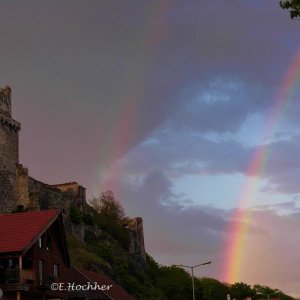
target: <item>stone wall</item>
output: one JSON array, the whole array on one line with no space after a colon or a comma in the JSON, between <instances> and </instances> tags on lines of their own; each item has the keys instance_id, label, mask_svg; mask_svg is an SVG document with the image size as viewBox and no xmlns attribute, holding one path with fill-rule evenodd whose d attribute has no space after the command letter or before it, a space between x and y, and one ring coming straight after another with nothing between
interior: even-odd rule
<instances>
[{"instance_id":1,"label":"stone wall","mask_svg":"<svg viewBox=\"0 0 300 300\"><path fill-rule=\"evenodd\" d=\"M0 170L0 212L3 213L8 213L12 212L15 208L16 190L16 174L8 170Z\"/></svg>"},{"instance_id":2,"label":"stone wall","mask_svg":"<svg viewBox=\"0 0 300 300\"><path fill-rule=\"evenodd\" d=\"M7 116L7 117L11 117L11 88L8 86L7 86L3 88L0 88L0 113Z\"/></svg>"},{"instance_id":3,"label":"stone wall","mask_svg":"<svg viewBox=\"0 0 300 300\"><path fill-rule=\"evenodd\" d=\"M57 187L58 185L49 185L39 181L33 178L29 177L28 180L29 185L28 186L30 202L33 206L33 203L38 203L38 207L35 208L42 210L56 208L61 208L68 216L70 204L76 204L80 203L80 205L76 205L82 210L86 204L85 199L85 192L83 195L81 190L85 189L76 183L72 182L72 186L77 188L71 189L61 189ZM60 184L63 186L67 186L69 184Z\"/></svg>"},{"instance_id":4,"label":"stone wall","mask_svg":"<svg viewBox=\"0 0 300 300\"><path fill-rule=\"evenodd\" d=\"M16 201L18 195L17 188L17 173L16 167L19 161L19 141L18 134L21 127L19 123L11 118L11 90L8 86L4 88L0 88L0 212L10 212L15 209Z\"/></svg>"},{"instance_id":5,"label":"stone wall","mask_svg":"<svg viewBox=\"0 0 300 300\"><path fill-rule=\"evenodd\" d=\"M67 183L52 185L50 186L56 188L63 192L67 193L73 197L73 204L75 205L82 210L83 210L86 204L86 189L77 183L75 182L69 182L71 183Z\"/></svg>"},{"instance_id":6,"label":"stone wall","mask_svg":"<svg viewBox=\"0 0 300 300\"><path fill-rule=\"evenodd\" d=\"M126 225L129 231L130 235L130 240L129 253L132 255L136 255L142 257L143 260L146 261L146 255L144 241L143 222L142 218L138 217L134 217L136 218L131 218L127 220Z\"/></svg>"},{"instance_id":7,"label":"stone wall","mask_svg":"<svg viewBox=\"0 0 300 300\"><path fill-rule=\"evenodd\" d=\"M17 122L4 116L0 114L0 169L7 169L11 171L15 171L16 165L19 161L18 137L18 133L20 129Z\"/></svg>"},{"instance_id":8,"label":"stone wall","mask_svg":"<svg viewBox=\"0 0 300 300\"><path fill-rule=\"evenodd\" d=\"M17 195L16 206L18 207L22 206L24 208L29 208L30 204L29 196L28 183L29 178L28 175L28 169L23 167L21 164L17 164L16 175L17 191Z\"/></svg>"},{"instance_id":9,"label":"stone wall","mask_svg":"<svg viewBox=\"0 0 300 300\"><path fill-rule=\"evenodd\" d=\"M11 118L11 93L9 87L5 87L4 89L0 89L0 170L7 169L14 173L16 169L16 165L19 161L19 142L18 135L21 127L20 123L16 121Z\"/></svg>"}]
</instances>

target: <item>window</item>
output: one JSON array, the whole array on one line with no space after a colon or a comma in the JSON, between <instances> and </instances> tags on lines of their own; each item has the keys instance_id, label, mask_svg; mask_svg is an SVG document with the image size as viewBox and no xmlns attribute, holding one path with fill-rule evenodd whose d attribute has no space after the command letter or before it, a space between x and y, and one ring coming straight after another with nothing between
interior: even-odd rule
<instances>
[{"instance_id":1,"label":"window","mask_svg":"<svg viewBox=\"0 0 300 300\"><path fill-rule=\"evenodd\" d=\"M59 265L58 264L54 264L53 267L53 277L55 278L59 277Z\"/></svg>"},{"instance_id":2,"label":"window","mask_svg":"<svg viewBox=\"0 0 300 300\"><path fill-rule=\"evenodd\" d=\"M41 286L44 282L44 262L43 260L39 260L39 279Z\"/></svg>"},{"instance_id":3,"label":"window","mask_svg":"<svg viewBox=\"0 0 300 300\"><path fill-rule=\"evenodd\" d=\"M51 243L51 238L49 234L47 234L47 238L46 245L47 243L46 250L50 251L48 250L51 250L52 242Z\"/></svg>"},{"instance_id":4,"label":"window","mask_svg":"<svg viewBox=\"0 0 300 300\"><path fill-rule=\"evenodd\" d=\"M46 249L47 247L46 238L46 234L44 234L39 238L38 243L39 248L42 248Z\"/></svg>"}]
</instances>

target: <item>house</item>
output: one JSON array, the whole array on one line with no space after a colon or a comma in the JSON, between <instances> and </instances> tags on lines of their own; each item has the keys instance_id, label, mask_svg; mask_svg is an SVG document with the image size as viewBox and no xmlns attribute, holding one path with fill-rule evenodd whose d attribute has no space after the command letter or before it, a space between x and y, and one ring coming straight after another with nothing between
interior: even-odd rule
<instances>
[{"instance_id":1,"label":"house","mask_svg":"<svg viewBox=\"0 0 300 300\"><path fill-rule=\"evenodd\" d=\"M70 266L70 262L67 247L61 211L57 209L49 210L17 213L0 215L0 288L3 293L1 300L18 299L16 300L43 299L67 299L67 291L55 291L50 289L50 284L54 282L67 282L66 278L67 270Z\"/></svg>"},{"instance_id":2,"label":"house","mask_svg":"<svg viewBox=\"0 0 300 300\"><path fill-rule=\"evenodd\" d=\"M10 300L14 299L18 300L51 299L56 300L61 299L84 300L82 299L130 300L134 300L134 298L107 276L83 269L78 269L70 265L68 251L63 222L63 216L60 209L26 212L22 212L10 214L0 214L0 296L1 300Z\"/></svg>"}]
</instances>

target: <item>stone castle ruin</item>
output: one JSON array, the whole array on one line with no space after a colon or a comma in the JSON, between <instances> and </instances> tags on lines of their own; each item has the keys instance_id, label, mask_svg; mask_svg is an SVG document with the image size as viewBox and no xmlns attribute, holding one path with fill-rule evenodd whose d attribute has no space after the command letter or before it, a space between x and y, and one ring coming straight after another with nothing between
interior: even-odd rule
<instances>
[{"instance_id":1,"label":"stone castle ruin","mask_svg":"<svg viewBox=\"0 0 300 300\"><path fill-rule=\"evenodd\" d=\"M0 89L0 213L8 213L22 209L33 210L59 208L68 211L70 204L74 204L82 210L86 204L85 188L79 185L75 182L66 183L55 185L51 185L43 183L33 178L28 175L28 169L23 167L19 162L19 132L21 128L21 124L12 118L11 107L11 88L7 86Z\"/></svg>"},{"instance_id":2,"label":"stone castle ruin","mask_svg":"<svg viewBox=\"0 0 300 300\"><path fill-rule=\"evenodd\" d=\"M67 216L70 210L70 205L74 205L82 211L87 207L86 198L86 192L85 188L75 182L64 183L55 185L50 185L37 180L29 176L28 169L19 163L19 133L21 129L21 124L12 118L11 105L11 88L7 86L0 89L0 213L9 213L20 210L42 210L56 208L60 208ZM128 228L131 238L129 253L138 255L145 259L145 254L143 230L143 222L141 218L134 218L127 220L128 224L124 224Z\"/></svg>"}]
</instances>

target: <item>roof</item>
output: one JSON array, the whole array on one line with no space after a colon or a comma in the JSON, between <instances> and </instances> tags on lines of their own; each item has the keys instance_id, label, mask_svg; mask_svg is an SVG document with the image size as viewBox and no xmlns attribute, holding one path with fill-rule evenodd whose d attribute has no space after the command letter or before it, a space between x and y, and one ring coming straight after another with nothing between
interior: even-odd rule
<instances>
[{"instance_id":1,"label":"roof","mask_svg":"<svg viewBox=\"0 0 300 300\"><path fill-rule=\"evenodd\" d=\"M51 209L53 210L36 211L32 212L28 212L9 214L4 214L0 215L0 253L22 253L27 251L37 240L53 223L57 218L60 213L60 209Z\"/></svg>"},{"instance_id":2,"label":"roof","mask_svg":"<svg viewBox=\"0 0 300 300\"><path fill-rule=\"evenodd\" d=\"M67 280L75 282L78 284L87 284L88 281L92 283L97 282L100 286L104 285L107 286L112 285L112 287L108 290L103 291L91 290L87 292L88 299L96 299L127 300L135 300L135 298L128 293L128 292L115 282L109 277L105 275L86 270L80 268L78 269L72 266L70 269L70 273Z\"/></svg>"},{"instance_id":3,"label":"roof","mask_svg":"<svg viewBox=\"0 0 300 300\"><path fill-rule=\"evenodd\" d=\"M112 285L111 289L107 291L104 292L108 295L109 295L110 299L119 300L119 299L126 300L134 300L136 299L132 296L124 289L119 285L118 285L109 277L105 275L97 273L83 269L79 269L79 271L85 275L91 282L98 282L99 284L106 285Z\"/></svg>"},{"instance_id":4,"label":"roof","mask_svg":"<svg viewBox=\"0 0 300 300\"><path fill-rule=\"evenodd\" d=\"M81 290L75 291L77 290L72 290L68 291L68 299L101 299L110 300L111 298L102 291L100 290L95 290L90 289L91 290ZM69 283L70 282L74 283L73 282L77 285L85 285L89 282L91 282L91 280L86 277L83 273L73 266L71 266L67 271L67 275L66 277Z\"/></svg>"}]
</instances>

